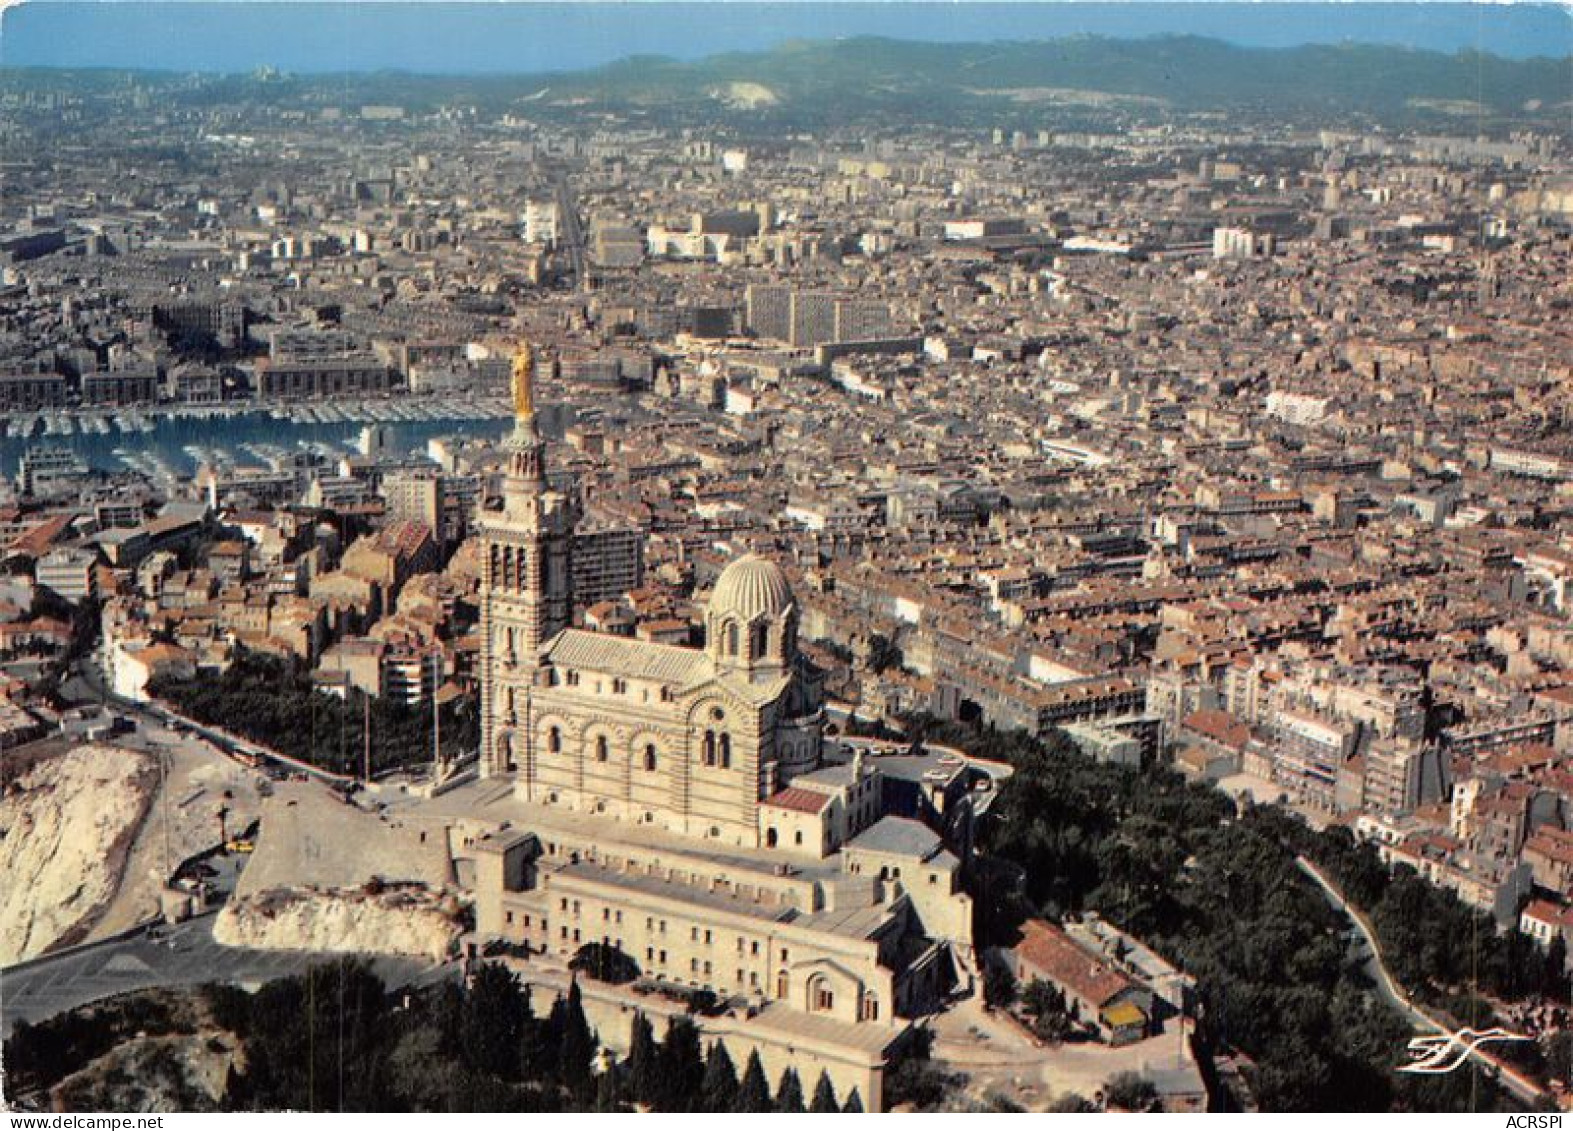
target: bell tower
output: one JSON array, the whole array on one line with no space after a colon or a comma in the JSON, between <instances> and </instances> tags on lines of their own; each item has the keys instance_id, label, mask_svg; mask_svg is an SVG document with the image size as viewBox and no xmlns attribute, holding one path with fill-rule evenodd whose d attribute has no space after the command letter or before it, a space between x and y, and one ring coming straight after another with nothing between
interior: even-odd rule
<instances>
[{"instance_id":1,"label":"bell tower","mask_svg":"<svg viewBox=\"0 0 1573 1131\"><path fill-rule=\"evenodd\" d=\"M510 381L515 414L514 427L504 446L507 454L500 510L486 512L479 525L483 553L481 689L482 725L480 773L483 777L517 773L524 797L531 797L534 778L530 697L539 668L540 648L572 622L571 548L577 517L573 500L547 483L543 445L534 410L534 352L527 342L515 354Z\"/></svg>"}]
</instances>

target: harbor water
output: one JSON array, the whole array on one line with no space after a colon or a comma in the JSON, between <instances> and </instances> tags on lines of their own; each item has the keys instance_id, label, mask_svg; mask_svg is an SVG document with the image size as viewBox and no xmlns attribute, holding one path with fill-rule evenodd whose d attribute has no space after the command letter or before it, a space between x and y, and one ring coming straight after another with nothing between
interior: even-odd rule
<instances>
[{"instance_id":1,"label":"harbor water","mask_svg":"<svg viewBox=\"0 0 1573 1131\"><path fill-rule=\"evenodd\" d=\"M0 476L15 477L23 453L32 446L72 450L90 469L113 473L131 471L188 477L205 463L216 467L261 466L261 450L295 449L315 451L331 457L354 452L363 427L382 427L388 450L399 453L423 449L428 440L439 437L497 441L509 427L509 417L488 405L460 402L434 412L418 404L377 406L362 411L316 408L283 410L262 408L193 410L165 413L124 410L67 413L15 414L0 418Z\"/></svg>"}]
</instances>

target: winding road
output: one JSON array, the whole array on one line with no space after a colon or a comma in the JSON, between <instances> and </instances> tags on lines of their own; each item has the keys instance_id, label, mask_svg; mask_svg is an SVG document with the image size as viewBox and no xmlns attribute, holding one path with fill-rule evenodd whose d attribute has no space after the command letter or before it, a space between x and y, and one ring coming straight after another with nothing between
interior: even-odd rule
<instances>
[{"instance_id":1,"label":"winding road","mask_svg":"<svg viewBox=\"0 0 1573 1131\"><path fill-rule=\"evenodd\" d=\"M1366 953L1364 968L1382 997L1393 1007L1406 1015L1418 1029L1450 1035L1451 1029L1430 1015L1410 998L1385 965L1374 930L1364 914L1350 904L1327 876L1309 859L1298 855L1295 862L1320 888L1330 905L1348 917L1362 941ZM1493 1071L1504 1086L1523 1103L1533 1103L1547 1094L1538 1085L1499 1059L1479 1048L1471 1048L1466 1053Z\"/></svg>"},{"instance_id":2,"label":"winding road","mask_svg":"<svg viewBox=\"0 0 1573 1131\"><path fill-rule=\"evenodd\" d=\"M0 970L0 1031L9 1034L18 1022L37 1023L67 1011L123 993L156 987L192 986L208 982L253 985L304 972L311 964L335 962L344 956L325 952L270 950L225 946L213 940L212 929L216 913L208 912L175 925L136 928L109 939L45 955ZM458 974L458 963L433 964L419 959L379 956L370 959L374 970L391 987L417 986Z\"/></svg>"}]
</instances>

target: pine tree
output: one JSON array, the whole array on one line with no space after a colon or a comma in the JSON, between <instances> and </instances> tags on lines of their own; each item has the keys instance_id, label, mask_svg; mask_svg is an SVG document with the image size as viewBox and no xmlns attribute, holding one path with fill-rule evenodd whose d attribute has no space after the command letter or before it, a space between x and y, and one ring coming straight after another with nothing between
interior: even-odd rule
<instances>
[{"instance_id":1,"label":"pine tree","mask_svg":"<svg viewBox=\"0 0 1573 1131\"><path fill-rule=\"evenodd\" d=\"M705 1072L701 1089L702 1095L702 1110L709 1112L726 1113L735 1110L738 1096L739 1085L734 1063L723 1041L717 1040L712 1044L705 1063Z\"/></svg>"},{"instance_id":2,"label":"pine tree","mask_svg":"<svg viewBox=\"0 0 1573 1131\"><path fill-rule=\"evenodd\" d=\"M813 1098L809 1109L810 1113L836 1113L840 1111L835 1095L834 1087L826 1072L822 1070L816 1086Z\"/></svg>"},{"instance_id":3,"label":"pine tree","mask_svg":"<svg viewBox=\"0 0 1573 1131\"><path fill-rule=\"evenodd\" d=\"M780 1113L805 1113L804 1098L800 1081L795 1069L789 1066L784 1071L777 1088L775 1110Z\"/></svg>"},{"instance_id":4,"label":"pine tree","mask_svg":"<svg viewBox=\"0 0 1573 1131\"><path fill-rule=\"evenodd\" d=\"M770 1091L757 1050L750 1053L739 1089L737 1111L744 1113L765 1113L774 1111Z\"/></svg>"},{"instance_id":5,"label":"pine tree","mask_svg":"<svg viewBox=\"0 0 1573 1131\"><path fill-rule=\"evenodd\" d=\"M579 1100L588 1100L593 1096L595 1088L593 1061L599 1042L590 1028L582 1006L582 995L576 979L571 984L563 1007L561 1024L559 1029L561 1076L562 1084Z\"/></svg>"},{"instance_id":6,"label":"pine tree","mask_svg":"<svg viewBox=\"0 0 1573 1131\"><path fill-rule=\"evenodd\" d=\"M854 1087L848 1095L847 1099L841 1110L844 1113L864 1113L864 1109L858 1088Z\"/></svg>"},{"instance_id":7,"label":"pine tree","mask_svg":"<svg viewBox=\"0 0 1573 1131\"><path fill-rule=\"evenodd\" d=\"M638 1013L632 1024L629 1063L631 1097L635 1102L650 1105L656 1101L660 1086L659 1051L655 1041L652 1026L644 1014Z\"/></svg>"},{"instance_id":8,"label":"pine tree","mask_svg":"<svg viewBox=\"0 0 1573 1131\"><path fill-rule=\"evenodd\" d=\"M698 1030L693 1021L686 1016L674 1016L669 1019L667 1030L661 1045L659 1058L660 1078L656 1106L660 1111L693 1111L699 1103L706 1071Z\"/></svg>"}]
</instances>

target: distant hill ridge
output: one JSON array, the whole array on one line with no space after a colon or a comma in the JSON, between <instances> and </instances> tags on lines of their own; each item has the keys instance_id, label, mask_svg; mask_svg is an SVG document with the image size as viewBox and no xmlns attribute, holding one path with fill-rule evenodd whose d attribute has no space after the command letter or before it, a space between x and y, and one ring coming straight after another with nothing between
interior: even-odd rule
<instances>
[{"instance_id":1,"label":"distant hill ridge","mask_svg":"<svg viewBox=\"0 0 1573 1131\"><path fill-rule=\"evenodd\" d=\"M678 86L691 91L716 82L749 81L769 86L785 98L818 96L831 91L867 96L925 95L1047 87L1156 98L1182 109L1272 103L1311 106L1351 105L1376 110L1400 107L1415 99L1480 102L1493 110L1513 110L1532 100L1566 104L1573 100L1573 57L1514 60L1473 52L1451 54L1373 45L1310 45L1281 49L1243 47L1190 35L1128 40L1078 36L1044 41L953 44L866 37L825 41L790 41L769 52L717 55L695 62L649 59L629 60L567 77L569 84L611 95L651 94Z\"/></svg>"},{"instance_id":2,"label":"distant hill ridge","mask_svg":"<svg viewBox=\"0 0 1573 1131\"><path fill-rule=\"evenodd\" d=\"M1467 127L1471 121L1541 119L1565 126L1573 103L1573 56L1512 59L1476 52L1445 53L1358 43L1277 48L1246 47L1192 35L1126 39L1082 35L1038 41L936 43L877 37L785 41L770 51L720 54L693 61L640 55L579 72L449 76L390 72L270 77L275 95L332 84L343 94L416 106L466 97L497 106L513 104L549 85L548 105L592 103L607 108L750 114L813 123L870 116L939 122L965 120L1046 101L1075 103L1078 93L1126 98L1180 111L1217 110L1326 115L1355 111L1382 117L1429 115ZM90 83L108 72L0 70L4 84L76 77ZM757 84L776 98L741 105L725 93L736 83ZM262 80L234 75L212 81L221 87Z\"/></svg>"}]
</instances>

